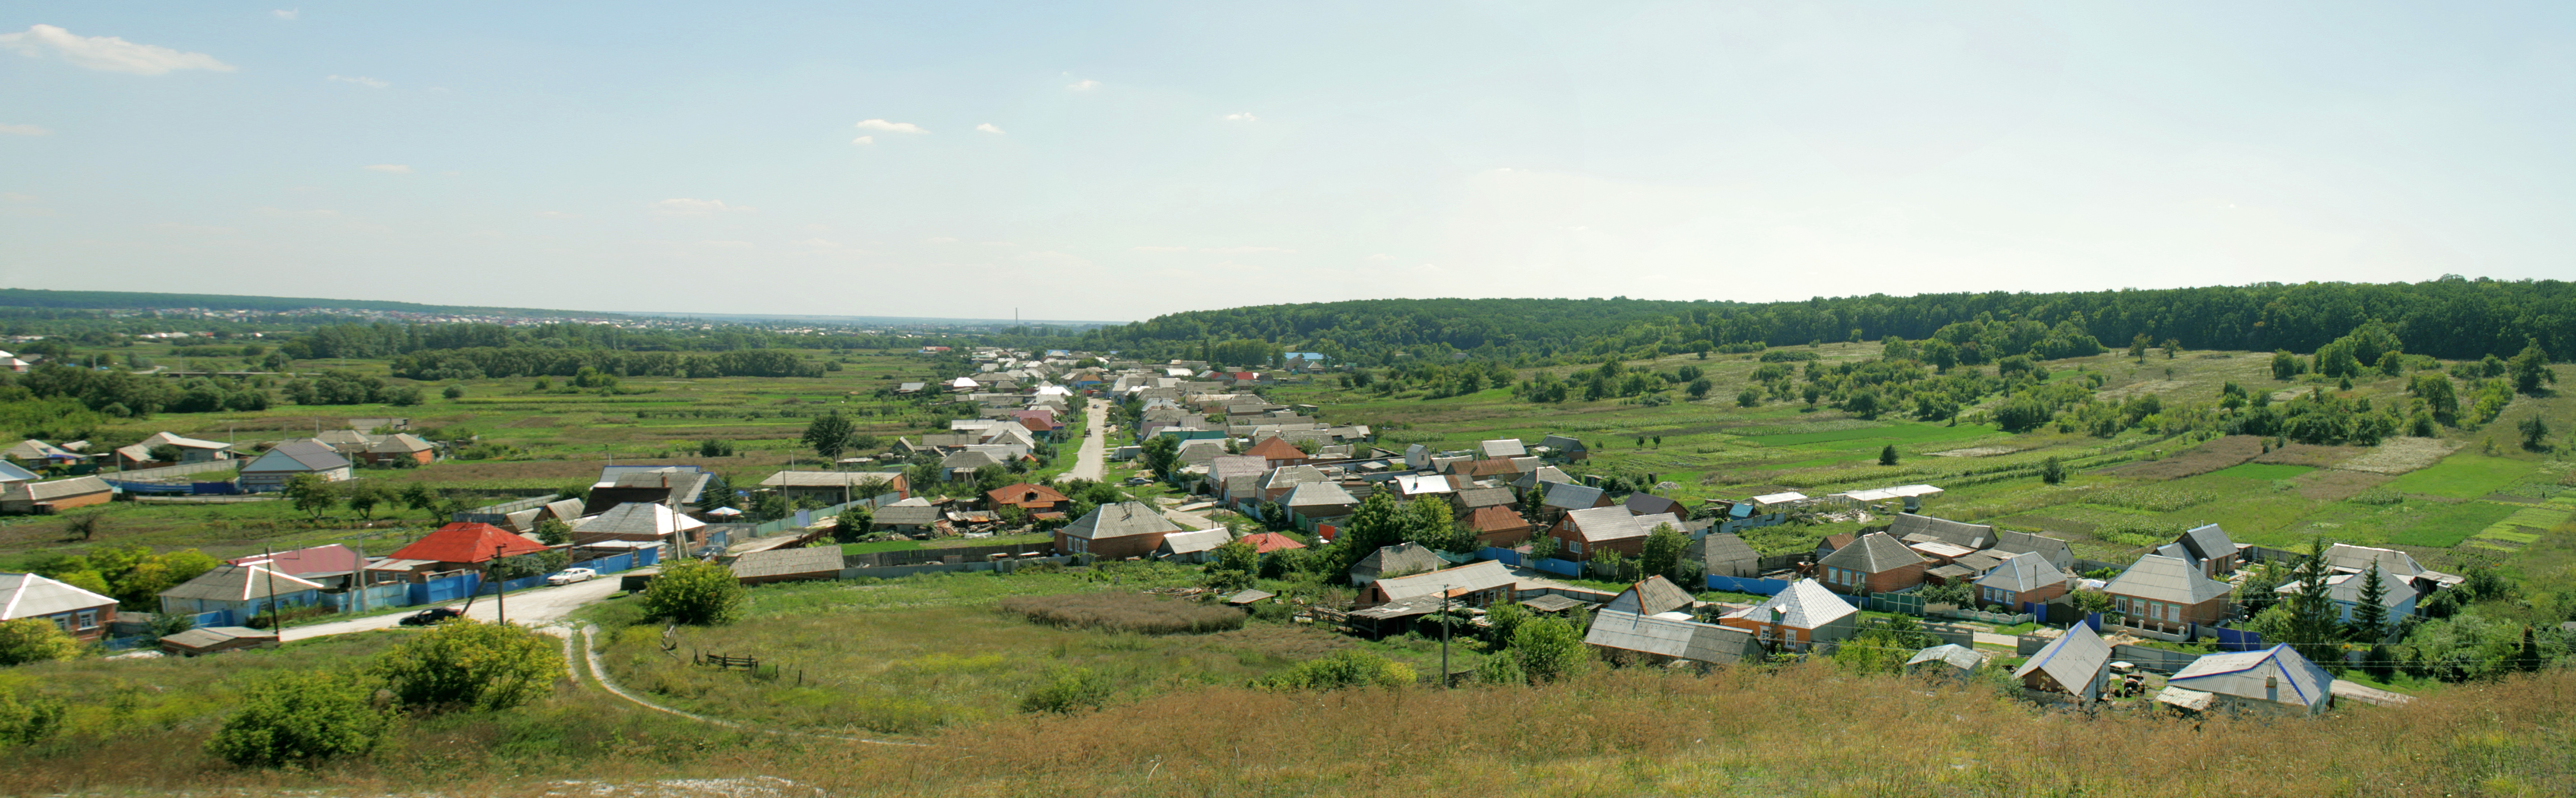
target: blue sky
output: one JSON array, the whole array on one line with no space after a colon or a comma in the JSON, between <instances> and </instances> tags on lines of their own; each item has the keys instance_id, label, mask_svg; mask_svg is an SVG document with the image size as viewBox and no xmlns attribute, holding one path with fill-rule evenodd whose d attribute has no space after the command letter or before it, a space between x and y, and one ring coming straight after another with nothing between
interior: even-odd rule
<instances>
[{"instance_id":1,"label":"blue sky","mask_svg":"<svg viewBox=\"0 0 2576 798\"><path fill-rule=\"evenodd\" d=\"M1233 305L1405 296L1612 296L1768 300L1885 292L2098 289L2281 281L2571 277L2576 8L2565 4L2177 3L2093 4L1922 3L676 4L506 3L247 5L195 2L0 5L0 283L14 287L292 295L607 310L1121 320Z\"/></svg>"}]
</instances>

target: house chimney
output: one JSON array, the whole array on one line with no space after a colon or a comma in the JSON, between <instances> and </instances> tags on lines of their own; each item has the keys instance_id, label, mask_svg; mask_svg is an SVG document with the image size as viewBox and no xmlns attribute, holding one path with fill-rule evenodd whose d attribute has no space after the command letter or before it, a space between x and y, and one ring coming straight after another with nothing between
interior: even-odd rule
<instances>
[{"instance_id":1,"label":"house chimney","mask_svg":"<svg viewBox=\"0 0 2576 798\"><path fill-rule=\"evenodd\" d=\"M2278 701L2278 675L2267 675L2265 680L2266 696L2266 701Z\"/></svg>"}]
</instances>

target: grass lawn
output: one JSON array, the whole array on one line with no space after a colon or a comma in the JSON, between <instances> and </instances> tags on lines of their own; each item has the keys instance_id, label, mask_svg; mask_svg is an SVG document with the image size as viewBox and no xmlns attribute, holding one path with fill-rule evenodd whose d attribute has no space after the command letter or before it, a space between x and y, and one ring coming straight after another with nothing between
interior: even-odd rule
<instances>
[{"instance_id":1,"label":"grass lawn","mask_svg":"<svg viewBox=\"0 0 2576 798\"><path fill-rule=\"evenodd\" d=\"M2215 476L2251 480L2286 480L2317 470L2313 467L2305 466L2259 463L2246 463L2217 471L2211 474Z\"/></svg>"},{"instance_id":2,"label":"grass lawn","mask_svg":"<svg viewBox=\"0 0 2576 798\"><path fill-rule=\"evenodd\" d=\"M2463 449L2433 466L2403 475L2387 486L2401 492L2458 498L2474 498L2487 495L2512 484L2537 468L2538 462L2483 454Z\"/></svg>"},{"instance_id":3,"label":"grass lawn","mask_svg":"<svg viewBox=\"0 0 2576 798\"><path fill-rule=\"evenodd\" d=\"M854 554L878 552L994 545L1051 543L1053 539L1051 532L1034 534L976 539L962 538L946 538L933 541L882 541L841 544L843 554Z\"/></svg>"}]
</instances>

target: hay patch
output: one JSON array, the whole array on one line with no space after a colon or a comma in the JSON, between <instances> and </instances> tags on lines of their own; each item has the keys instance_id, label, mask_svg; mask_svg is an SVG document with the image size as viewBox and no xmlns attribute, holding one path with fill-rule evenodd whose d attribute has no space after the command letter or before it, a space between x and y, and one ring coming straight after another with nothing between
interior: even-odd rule
<instances>
[{"instance_id":1,"label":"hay patch","mask_svg":"<svg viewBox=\"0 0 2576 798\"><path fill-rule=\"evenodd\" d=\"M2161 394L2190 388L2189 383L2175 380L2148 380L2098 392L2097 399L2104 401L2121 401L2134 396L2149 394Z\"/></svg>"},{"instance_id":2,"label":"hay patch","mask_svg":"<svg viewBox=\"0 0 2576 798\"><path fill-rule=\"evenodd\" d=\"M2254 462L2268 464L2305 466L2321 468L2329 467L2361 455L2365 451L2362 447L2340 446L2326 446L2297 443L2291 443L2254 458Z\"/></svg>"},{"instance_id":3,"label":"hay patch","mask_svg":"<svg viewBox=\"0 0 2576 798\"><path fill-rule=\"evenodd\" d=\"M1929 456L1946 457L1963 457L1968 458L1987 457L2017 453L2022 449L2009 446L1981 446L1928 453Z\"/></svg>"},{"instance_id":4,"label":"hay patch","mask_svg":"<svg viewBox=\"0 0 2576 798\"><path fill-rule=\"evenodd\" d=\"M2461 445L2430 438L2401 437L2390 439L2360 455L2336 464L2335 468L2340 470L2390 475L2400 475L2427 467L2446 457Z\"/></svg>"},{"instance_id":5,"label":"hay patch","mask_svg":"<svg viewBox=\"0 0 2576 798\"><path fill-rule=\"evenodd\" d=\"M2208 473L2239 465L2252 460L2262 452L2264 438L2238 435L2217 438L2158 460L2137 462L2118 466L2098 472L2122 477L2151 480L2168 480Z\"/></svg>"},{"instance_id":6,"label":"hay patch","mask_svg":"<svg viewBox=\"0 0 2576 798\"><path fill-rule=\"evenodd\" d=\"M2392 481L2393 477L2381 474L2331 469L2307 473L2293 479L2296 492L2304 498L2323 501L2339 501L2351 498L2370 488Z\"/></svg>"}]
</instances>

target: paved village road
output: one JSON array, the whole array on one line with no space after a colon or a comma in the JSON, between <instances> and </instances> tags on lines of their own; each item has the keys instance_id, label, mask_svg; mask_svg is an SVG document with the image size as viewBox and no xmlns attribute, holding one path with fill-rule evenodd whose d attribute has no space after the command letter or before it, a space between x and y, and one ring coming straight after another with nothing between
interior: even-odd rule
<instances>
[{"instance_id":1,"label":"paved village road","mask_svg":"<svg viewBox=\"0 0 2576 798\"><path fill-rule=\"evenodd\" d=\"M1077 464L1056 479L1060 482L1078 478L1096 481L1103 479L1105 464L1105 438L1103 430L1107 422L1107 401L1095 398L1088 401L1087 413L1086 438L1078 450Z\"/></svg>"},{"instance_id":2,"label":"paved village road","mask_svg":"<svg viewBox=\"0 0 2576 798\"><path fill-rule=\"evenodd\" d=\"M604 598L616 592L620 581L617 575L608 575L586 582L563 586L519 590L506 595L508 620L524 626L545 626L564 619L575 607ZM283 640L289 641L397 627L400 619L429 606L423 605L403 612L285 629ZM467 612L468 617L486 621L494 620L502 604L489 594L475 598ZM462 603L451 601L435 606L457 606Z\"/></svg>"}]
</instances>

